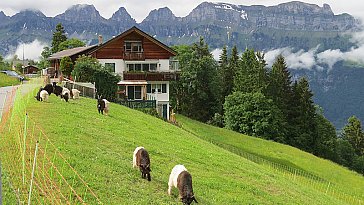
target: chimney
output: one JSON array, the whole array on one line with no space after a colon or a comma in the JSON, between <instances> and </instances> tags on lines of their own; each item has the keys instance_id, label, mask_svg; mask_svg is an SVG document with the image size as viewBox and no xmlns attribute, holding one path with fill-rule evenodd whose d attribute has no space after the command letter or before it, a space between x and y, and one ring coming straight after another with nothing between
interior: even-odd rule
<instances>
[{"instance_id":1,"label":"chimney","mask_svg":"<svg viewBox=\"0 0 364 205\"><path fill-rule=\"evenodd\" d=\"M102 45L103 43L103 37L104 36L100 35L98 37L98 45Z\"/></svg>"}]
</instances>

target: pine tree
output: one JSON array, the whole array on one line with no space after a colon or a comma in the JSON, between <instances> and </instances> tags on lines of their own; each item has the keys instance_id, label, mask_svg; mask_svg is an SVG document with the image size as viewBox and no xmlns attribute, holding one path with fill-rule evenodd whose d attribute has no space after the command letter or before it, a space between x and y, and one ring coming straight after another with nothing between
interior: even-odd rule
<instances>
[{"instance_id":1,"label":"pine tree","mask_svg":"<svg viewBox=\"0 0 364 205\"><path fill-rule=\"evenodd\" d=\"M284 129L286 133L286 138L289 136L287 132L289 131L288 125L292 117L291 111L291 107L290 103L292 100L293 93L292 92L292 85L291 76L286 64L284 57L281 55L279 55L272 66L272 69L269 75L267 94L273 101L276 106L280 109L284 118L285 126L281 128Z\"/></svg>"},{"instance_id":2,"label":"pine tree","mask_svg":"<svg viewBox=\"0 0 364 205\"><path fill-rule=\"evenodd\" d=\"M343 134L342 132L343 139L344 139L350 142L350 143L353 147L358 155L364 155L364 135L361 123L359 119L355 116L351 116L348 120L348 121L347 125L343 128Z\"/></svg>"},{"instance_id":3,"label":"pine tree","mask_svg":"<svg viewBox=\"0 0 364 205\"><path fill-rule=\"evenodd\" d=\"M59 51L59 44L60 44L68 39L66 37L64 28L61 23L58 23L56 26L56 30L53 34L52 43L52 50L51 48L52 53L55 53Z\"/></svg>"},{"instance_id":4,"label":"pine tree","mask_svg":"<svg viewBox=\"0 0 364 205\"><path fill-rule=\"evenodd\" d=\"M313 153L313 149L317 135L317 130L315 122L316 111L315 106L312 99L313 95L312 91L310 90L308 80L304 77L298 80L300 81L294 83L293 88L293 98L291 102L292 106L292 118L290 124L290 129L288 143L294 146Z\"/></svg>"},{"instance_id":5,"label":"pine tree","mask_svg":"<svg viewBox=\"0 0 364 205\"><path fill-rule=\"evenodd\" d=\"M248 93L261 92L265 94L267 87L267 74L265 66L265 62L262 60L261 56L257 56L253 49L247 49L243 54L241 59L240 64L236 72L234 79L234 90L239 91L244 93Z\"/></svg>"},{"instance_id":6,"label":"pine tree","mask_svg":"<svg viewBox=\"0 0 364 205\"><path fill-rule=\"evenodd\" d=\"M227 50L225 45L220 56L219 75L221 78L221 90L222 88L221 95L221 101L220 99L221 105L224 103L225 99L226 96L228 95L232 92L233 80L234 74L235 73L231 72L230 67L228 61Z\"/></svg>"}]
</instances>

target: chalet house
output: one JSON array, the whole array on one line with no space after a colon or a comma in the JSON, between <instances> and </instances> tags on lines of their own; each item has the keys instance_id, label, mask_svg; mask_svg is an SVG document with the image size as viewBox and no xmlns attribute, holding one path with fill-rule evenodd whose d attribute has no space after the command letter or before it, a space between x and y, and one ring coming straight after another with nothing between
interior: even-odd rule
<instances>
[{"instance_id":1,"label":"chalet house","mask_svg":"<svg viewBox=\"0 0 364 205\"><path fill-rule=\"evenodd\" d=\"M71 49L54 54L49 58L53 67L59 71L59 63L63 56L69 56L73 61L80 55L85 54L97 58L99 62L112 72L121 76L122 80L118 83L119 89L118 93L119 97L131 101L156 100L157 110L165 119L169 119L169 81L176 79L178 67L178 63L172 59L177 53L167 46L136 27L133 27L126 31L106 42L102 44L102 38L99 38L99 45L95 46L84 47Z\"/></svg>"},{"instance_id":2,"label":"chalet house","mask_svg":"<svg viewBox=\"0 0 364 205\"><path fill-rule=\"evenodd\" d=\"M27 65L29 66L25 66L24 69L24 74L36 74L40 69L37 67L33 65Z\"/></svg>"}]
</instances>

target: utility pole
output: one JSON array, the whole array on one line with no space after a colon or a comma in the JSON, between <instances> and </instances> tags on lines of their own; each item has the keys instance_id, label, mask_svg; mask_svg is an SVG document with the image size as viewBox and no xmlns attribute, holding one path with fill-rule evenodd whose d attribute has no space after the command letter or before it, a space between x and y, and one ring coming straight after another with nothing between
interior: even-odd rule
<instances>
[{"instance_id":1,"label":"utility pole","mask_svg":"<svg viewBox=\"0 0 364 205\"><path fill-rule=\"evenodd\" d=\"M24 42L23 44L23 74L25 74L25 68L24 55Z\"/></svg>"}]
</instances>

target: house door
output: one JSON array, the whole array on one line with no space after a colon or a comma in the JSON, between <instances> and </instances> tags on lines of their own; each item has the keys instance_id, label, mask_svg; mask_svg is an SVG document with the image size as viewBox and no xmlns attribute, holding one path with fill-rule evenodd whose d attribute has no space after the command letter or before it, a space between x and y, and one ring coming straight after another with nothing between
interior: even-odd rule
<instances>
[{"instance_id":1,"label":"house door","mask_svg":"<svg viewBox=\"0 0 364 205\"><path fill-rule=\"evenodd\" d=\"M163 118L166 119L167 119L167 113L168 115L167 108L168 105L167 104L163 104L162 113Z\"/></svg>"}]
</instances>

